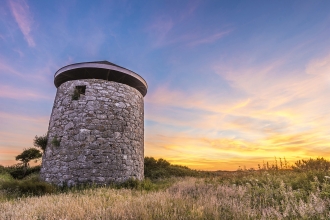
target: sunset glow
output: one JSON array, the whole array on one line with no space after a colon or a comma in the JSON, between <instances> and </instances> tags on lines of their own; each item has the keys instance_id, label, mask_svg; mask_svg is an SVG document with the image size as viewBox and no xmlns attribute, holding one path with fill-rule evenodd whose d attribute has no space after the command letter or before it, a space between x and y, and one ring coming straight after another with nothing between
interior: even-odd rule
<instances>
[{"instance_id":1,"label":"sunset glow","mask_svg":"<svg viewBox=\"0 0 330 220\"><path fill-rule=\"evenodd\" d=\"M255 168L264 163L286 158L291 165L295 160L319 157L330 158L330 1L171 1L44 1L6 0L0 7L0 165L11 165L16 163L14 158L25 148L33 147L33 136L46 134L56 91L53 81L55 72L60 68L71 63L106 60L127 68L141 75L147 82L149 87L145 100L145 156L165 159L175 164L185 165L193 169L208 170L236 170L240 167Z\"/></svg>"}]
</instances>

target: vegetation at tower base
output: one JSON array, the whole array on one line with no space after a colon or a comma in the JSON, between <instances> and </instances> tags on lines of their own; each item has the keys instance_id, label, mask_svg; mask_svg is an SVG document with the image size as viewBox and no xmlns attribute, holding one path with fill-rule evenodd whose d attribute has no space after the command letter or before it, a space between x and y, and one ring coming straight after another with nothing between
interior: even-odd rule
<instances>
[{"instance_id":1,"label":"vegetation at tower base","mask_svg":"<svg viewBox=\"0 0 330 220\"><path fill-rule=\"evenodd\" d=\"M78 190L97 187L97 185L89 184L81 184L74 187L66 187L68 186L59 187L40 180L39 176L40 166L32 167L28 167L25 175L22 174L22 164L15 164L17 165L6 167L0 166L0 189L4 190L9 197L18 197L31 195L35 195L39 196L44 194L55 193L60 193L69 190ZM171 164L167 161L163 159L159 159L157 160L152 157L145 157L145 167L147 168L146 179L142 181L134 179L130 179L122 183L114 183L107 186L118 189L123 188L146 190L155 190L167 187L172 184L172 178L175 177L195 176L209 175L210 172L192 170L187 167Z\"/></svg>"},{"instance_id":2,"label":"vegetation at tower base","mask_svg":"<svg viewBox=\"0 0 330 220\"><path fill-rule=\"evenodd\" d=\"M330 170L323 165L330 162L322 157L298 162L293 165L294 169L273 169L274 165L266 169L254 170L247 169L231 172L212 172L216 175L209 176L157 178L140 181L130 180L119 185L87 186L78 186L71 188L61 188L39 181L36 174L29 175L22 180L16 180L6 173L6 167L0 167L0 219L114 219L330 219ZM158 173L154 170L167 169L173 165L162 159L149 158L144 161L150 172ZM303 169L307 164L312 164L309 169ZM47 194L41 197L31 197L35 195L42 195ZM313 166L317 163L321 166Z\"/></svg>"},{"instance_id":3,"label":"vegetation at tower base","mask_svg":"<svg viewBox=\"0 0 330 220\"><path fill-rule=\"evenodd\" d=\"M146 178L155 179L164 178L175 177L179 177L192 176L190 177L207 176L214 175L214 172L201 171L193 170L185 166L177 165L173 165L171 164L167 161L161 158L157 160L152 157L145 157L144 160L144 174Z\"/></svg>"}]
</instances>

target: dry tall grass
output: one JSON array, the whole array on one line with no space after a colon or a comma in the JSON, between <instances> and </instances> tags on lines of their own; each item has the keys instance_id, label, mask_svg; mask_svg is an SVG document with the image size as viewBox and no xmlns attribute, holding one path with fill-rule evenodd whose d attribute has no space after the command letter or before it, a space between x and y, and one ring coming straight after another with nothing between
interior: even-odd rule
<instances>
[{"instance_id":1,"label":"dry tall grass","mask_svg":"<svg viewBox=\"0 0 330 220\"><path fill-rule=\"evenodd\" d=\"M223 184L216 180L191 178L185 178L177 181L170 187L163 190L151 192L136 190L101 188L84 190L79 192L54 195L48 195L40 197L31 197L15 200L0 202L0 219L118 219L330 219L330 202L329 197L322 197L320 189L316 189L309 195L303 199L298 190L294 191L282 182L278 191L274 192L270 182L261 185L255 180L256 184L247 184L243 186L238 186L231 184Z\"/></svg>"}]
</instances>

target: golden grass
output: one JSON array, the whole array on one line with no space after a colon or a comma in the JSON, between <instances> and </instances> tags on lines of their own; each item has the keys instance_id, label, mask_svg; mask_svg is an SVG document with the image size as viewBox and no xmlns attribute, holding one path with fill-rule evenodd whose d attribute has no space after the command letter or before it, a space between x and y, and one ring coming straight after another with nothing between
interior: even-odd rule
<instances>
[{"instance_id":1,"label":"golden grass","mask_svg":"<svg viewBox=\"0 0 330 220\"><path fill-rule=\"evenodd\" d=\"M189 178L185 178L177 181L170 187L164 190L148 192L143 190L116 189L106 188L87 189L77 192L73 192L55 195L48 195L40 197L32 197L0 202L0 219L22 219L26 220L35 219L311 219L330 219L329 198L321 198L317 190L309 195L306 201L299 199L299 195L282 184L276 198L281 198L280 201L275 201L274 197L271 198L272 189L264 191L265 187L251 184L250 185L238 186L231 184L221 184L215 180L210 181L205 179Z\"/></svg>"}]
</instances>

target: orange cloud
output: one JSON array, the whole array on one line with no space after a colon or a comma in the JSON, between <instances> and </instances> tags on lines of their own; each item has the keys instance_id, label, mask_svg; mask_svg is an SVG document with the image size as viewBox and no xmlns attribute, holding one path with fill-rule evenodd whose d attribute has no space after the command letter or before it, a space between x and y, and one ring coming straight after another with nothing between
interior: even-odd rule
<instances>
[{"instance_id":1,"label":"orange cloud","mask_svg":"<svg viewBox=\"0 0 330 220\"><path fill-rule=\"evenodd\" d=\"M33 146L33 140L36 135L42 135L46 133L49 119L49 117L34 117L0 112L0 153L0 165L11 165L16 163L15 156L17 155L25 149Z\"/></svg>"},{"instance_id":2,"label":"orange cloud","mask_svg":"<svg viewBox=\"0 0 330 220\"><path fill-rule=\"evenodd\" d=\"M164 136L154 135L148 136L145 146L145 154L148 156L153 156L157 158L164 158L176 164L182 164L196 169L213 170L235 170L240 166L245 166L249 168L255 168L264 161L272 162L275 157L285 159L292 164L297 160L303 158L318 157L316 156L330 157L330 138L326 139L318 138L313 135L306 133L292 135L276 135L267 137L264 139L251 142L238 139L218 138L218 139L183 136L179 134L176 136Z\"/></svg>"},{"instance_id":3,"label":"orange cloud","mask_svg":"<svg viewBox=\"0 0 330 220\"><path fill-rule=\"evenodd\" d=\"M328 130L330 126L329 110L330 102L328 96L330 90L328 74L330 70L330 56L311 61L302 72L298 71L282 72L285 59L281 59L262 67L239 67L231 68L222 66L215 70L230 83L232 91L239 91L243 94L239 97L231 96L232 99L221 99L213 93L208 93L204 90L197 90L188 93L183 90L175 90L162 87L146 97L146 119L156 124L146 126L146 155L165 158L174 163L187 165L193 168L212 170L224 169L235 170L238 166L255 167L264 161L273 161L275 157L286 158L291 164L298 159L322 156L330 158L330 136Z\"/></svg>"}]
</instances>

